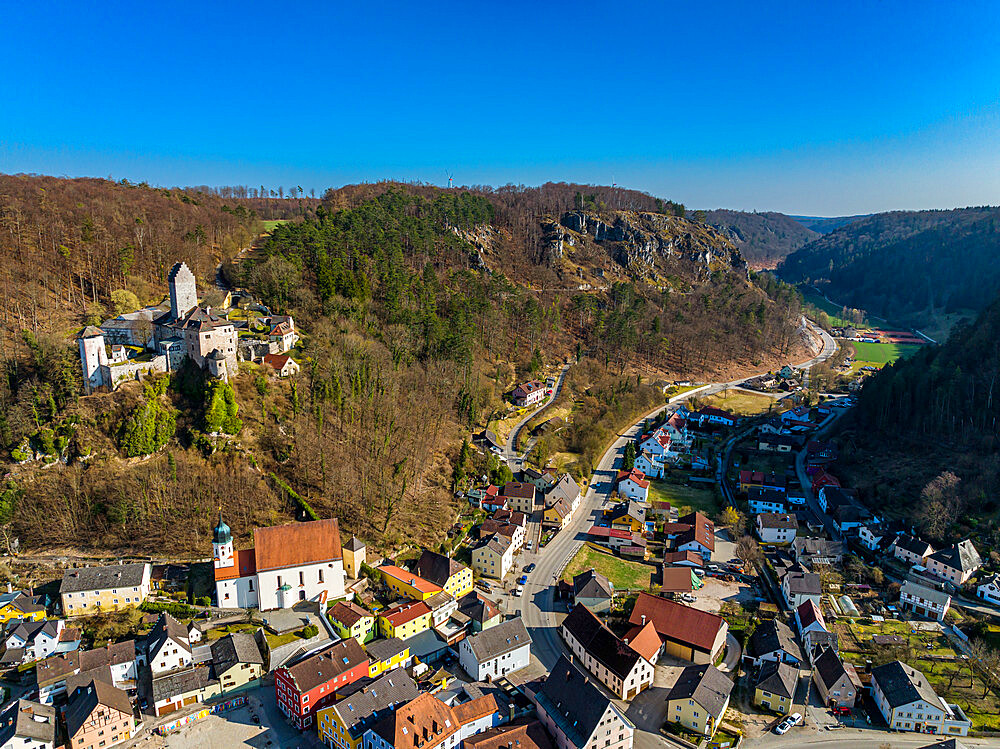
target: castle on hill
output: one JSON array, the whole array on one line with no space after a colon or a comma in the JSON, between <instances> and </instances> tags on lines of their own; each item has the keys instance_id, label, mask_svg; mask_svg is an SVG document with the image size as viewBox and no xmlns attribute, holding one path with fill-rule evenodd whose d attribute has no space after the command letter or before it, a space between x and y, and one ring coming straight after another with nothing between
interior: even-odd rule
<instances>
[{"instance_id":1,"label":"castle on hill","mask_svg":"<svg viewBox=\"0 0 1000 749\"><path fill-rule=\"evenodd\" d=\"M174 264L168 275L169 308L151 307L126 313L102 323L101 327L87 326L78 339L85 391L89 394L103 387L114 388L124 380L138 378L147 373L176 371L187 358L216 378L227 381L238 372L238 359L261 362L269 354L281 354L289 350L298 340L292 317L277 315L256 319L254 325L263 325L266 335L256 337L246 321L234 322L229 319L232 296L228 291L212 289L199 305L194 275L184 262ZM246 329L245 338L240 338L240 328Z\"/></svg>"}]
</instances>

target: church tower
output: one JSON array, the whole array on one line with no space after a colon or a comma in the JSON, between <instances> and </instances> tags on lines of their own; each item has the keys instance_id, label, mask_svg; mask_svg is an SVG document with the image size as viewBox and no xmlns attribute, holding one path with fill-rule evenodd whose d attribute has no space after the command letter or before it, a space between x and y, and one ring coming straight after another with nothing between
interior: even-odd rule
<instances>
[{"instance_id":1,"label":"church tower","mask_svg":"<svg viewBox=\"0 0 1000 749\"><path fill-rule=\"evenodd\" d=\"M174 265L168 275L168 281L171 306L171 314L173 319L179 319L197 306L197 298L195 277L185 263L181 262Z\"/></svg>"},{"instance_id":2,"label":"church tower","mask_svg":"<svg viewBox=\"0 0 1000 749\"><path fill-rule=\"evenodd\" d=\"M228 525L224 523L220 509L219 521L218 525L213 528L213 552L214 566L216 569L232 567L235 563L233 545L231 531Z\"/></svg>"}]
</instances>

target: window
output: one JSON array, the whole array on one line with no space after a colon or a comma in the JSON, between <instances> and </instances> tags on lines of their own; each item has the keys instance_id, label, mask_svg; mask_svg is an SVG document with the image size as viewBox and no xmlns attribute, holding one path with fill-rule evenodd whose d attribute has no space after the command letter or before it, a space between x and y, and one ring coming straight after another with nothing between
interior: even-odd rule
<instances>
[{"instance_id":1,"label":"window","mask_svg":"<svg viewBox=\"0 0 1000 749\"><path fill-rule=\"evenodd\" d=\"M299 586L304 585L304 571L299 571Z\"/></svg>"},{"instance_id":2,"label":"window","mask_svg":"<svg viewBox=\"0 0 1000 749\"><path fill-rule=\"evenodd\" d=\"M320 584L324 583L324 577L323 570L319 568L318 573L318 581Z\"/></svg>"}]
</instances>

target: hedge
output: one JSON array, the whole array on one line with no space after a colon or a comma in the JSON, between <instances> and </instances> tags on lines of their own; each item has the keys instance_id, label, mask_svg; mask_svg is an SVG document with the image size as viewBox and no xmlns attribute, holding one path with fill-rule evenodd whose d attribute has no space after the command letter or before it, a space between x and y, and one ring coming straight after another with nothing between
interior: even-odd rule
<instances>
[{"instance_id":1,"label":"hedge","mask_svg":"<svg viewBox=\"0 0 1000 749\"><path fill-rule=\"evenodd\" d=\"M274 473L270 471L269 475L272 480L293 499L306 516L313 520L319 520L320 518L307 501L296 492L285 482Z\"/></svg>"}]
</instances>

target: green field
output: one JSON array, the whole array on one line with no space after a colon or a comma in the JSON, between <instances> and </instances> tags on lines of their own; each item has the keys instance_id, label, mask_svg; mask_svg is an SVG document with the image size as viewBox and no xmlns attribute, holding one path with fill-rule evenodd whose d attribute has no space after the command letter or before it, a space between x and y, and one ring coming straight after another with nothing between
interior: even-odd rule
<instances>
[{"instance_id":1,"label":"green field","mask_svg":"<svg viewBox=\"0 0 1000 749\"><path fill-rule=\"evenodd\" d=\"M650 575L654 568L651 566L617 557L609 552L600 551L591 546L584 544L565 568L562 578L570 582L575 575L592 568L598 573L606 576L616 589L637 589L648 590L650 583Z\"/></svg>"},{"instance_id":2,"label":"green field","mask_svg":"<svg viewBox=\"0 0 1000 749\"><path fill-rule=\"evenodd\" d=\"M850 345L854 348L856 358L854 370L860 366L871 365L880 367L888 363L892 363L898 359L910 356L923 346L914 344L872 343L851 341Z\"/></svg>"},{"instance_id":3,"label":"green field","mask_svg":"<svg viewBox=\"0 0 1000 749\"><path fill-rule=\"evenodd\" d=\"M283 224L288 223L288 220L263 220L262 222L264 226L264 231L268 233L272 232L276 227Z\"/></svg>"},{"instance_id":4,"label":"green field","mask_svg":"<svg viewBox=\"0 0 1000 749\"><path fill-rule=\"evenodd\" d=\"M698 399L702 406L714 406L738 415L749 416L765 413L771 409L777 407L778 401L771 397L735 388Z\"/></svg>"},{"instance_id":5,"label":"green field","mask_svg":"<svg viewBox=\"0 0 1000 749\"><path fill-rule=\"evenodd\" d=\"M805 302L821 310L827 314L829 318L830 324L836 327L842 327L850 324L839 316L843 308L829 302L820 294L816 290L809 286L802 285L797 288L802 295Z\"/></svg>"},{"instance_id":6,"label":"green field","mask_svg":"<svg viewBox=\"0 0 1000 749\"><path fill-rule=\"evenodd\" d=\"M678 510L678 515L682 516L693 511L699 511L712 519L719 513L719 508L714 491L710 488L699 488L664 482L665 481L650 480L649 501L669 501L672 507Z\"/></svg>"}]
</instances>

